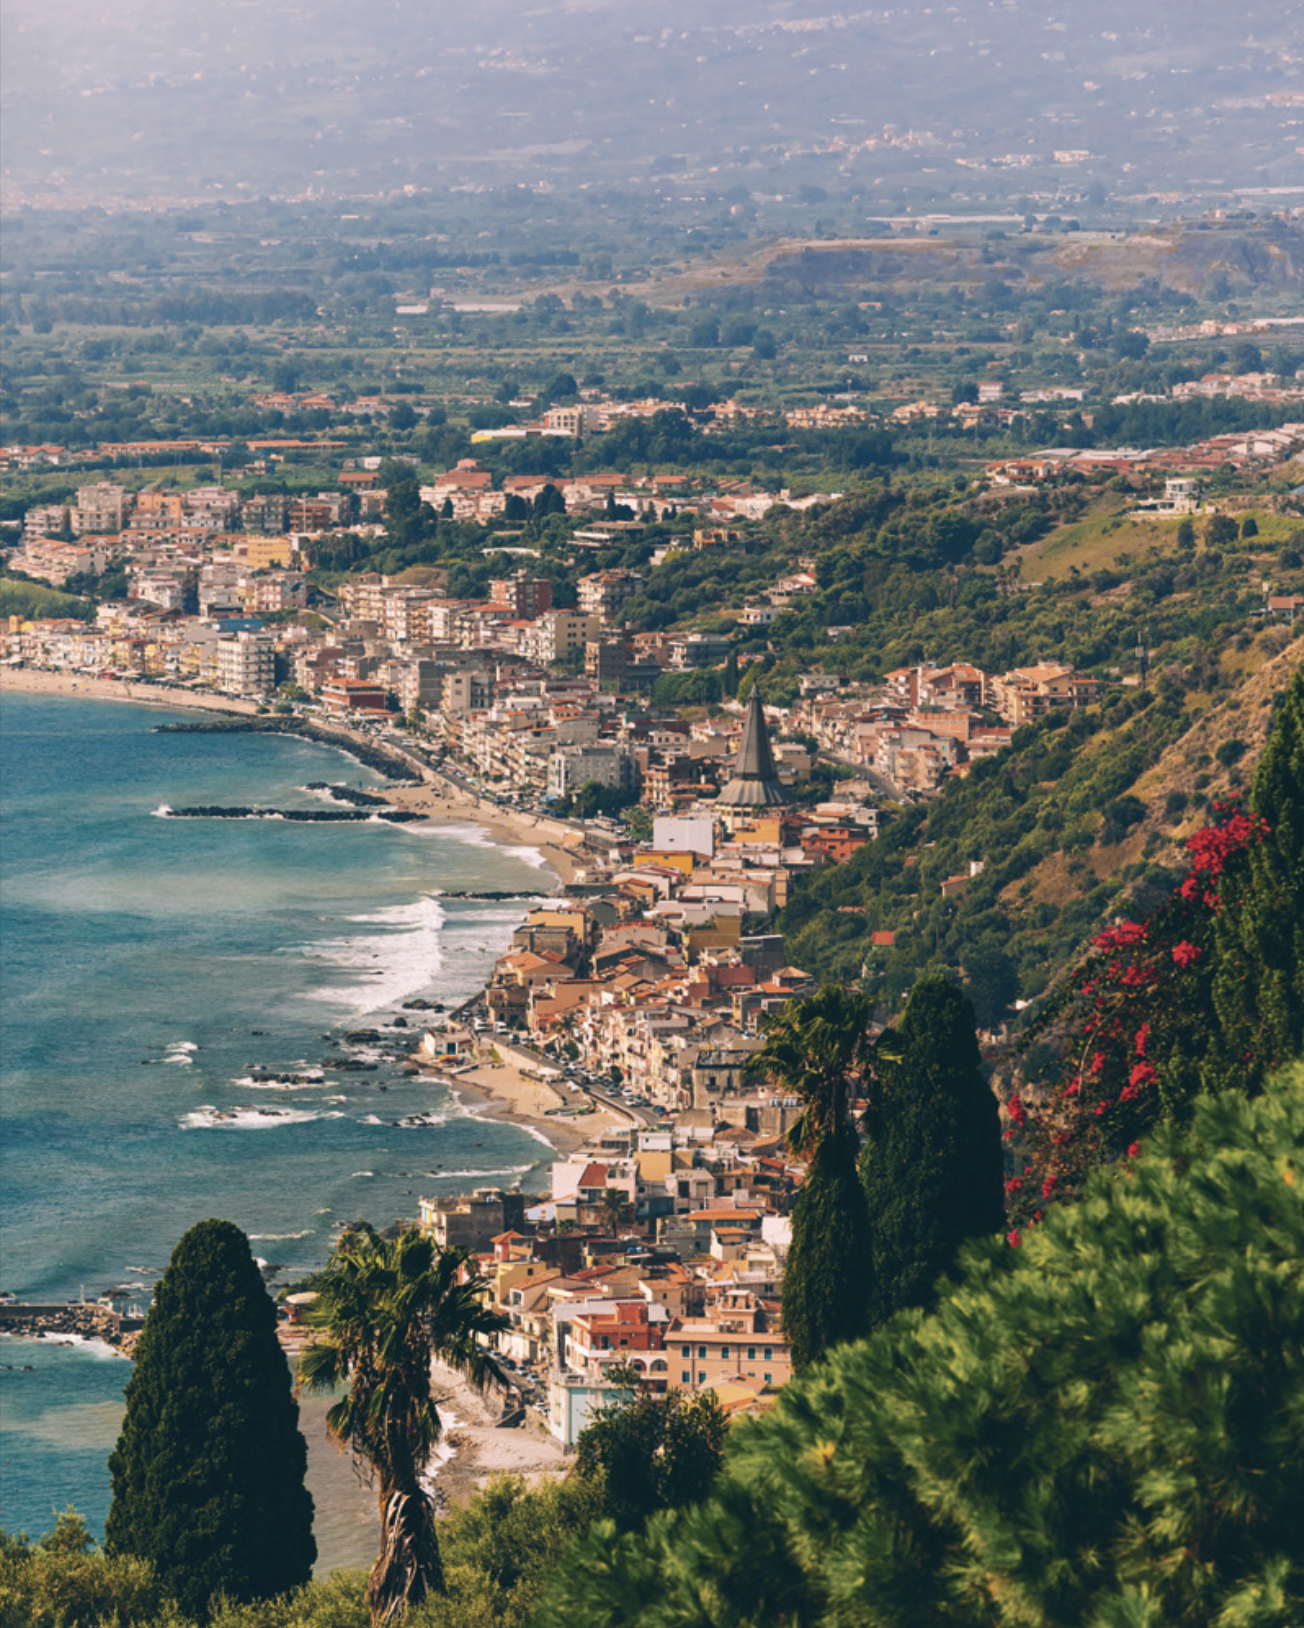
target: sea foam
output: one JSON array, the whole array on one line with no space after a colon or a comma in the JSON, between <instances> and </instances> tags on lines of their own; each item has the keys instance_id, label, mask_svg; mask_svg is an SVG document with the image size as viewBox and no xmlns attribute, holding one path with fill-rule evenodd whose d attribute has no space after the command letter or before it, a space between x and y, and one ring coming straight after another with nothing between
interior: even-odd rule
<instances>
[{"instance_id":1,"label":"sea foam","mask_svg":"<svg viewBox=\"0 0 1304 1628\"><path fill-rule=\"evenodd\" d=\"M423 897L411 903L389 907L374 913L345 919L372 930L304 946L302 953L308 958L356 974L355 981L345 984L331 984L313 991L311 999L339 1006L358 1016L396 1004L429 986L439 973L443 963L440 938L446 915L435 898Z\"/></svg>"}]
</instances>

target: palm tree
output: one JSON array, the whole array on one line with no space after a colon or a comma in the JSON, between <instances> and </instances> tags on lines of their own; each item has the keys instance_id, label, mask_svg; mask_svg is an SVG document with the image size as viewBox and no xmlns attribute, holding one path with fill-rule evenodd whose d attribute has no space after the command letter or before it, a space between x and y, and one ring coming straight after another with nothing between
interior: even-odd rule
<instances>
[{"instance_id":1,"label":"palm tree","mask_svg":"<svg viewBox=\"0 0 1304 1628\"><path fill-rule=\"evenodd\" d=\"M619 1188L607 1187L603 1192L601 1203L606 1224L614 1234L625 1220L628 1202L626 1196Z\"/></svg>"},{"instance_id":2,"label":"palm tree","mask_svg":"<svg viewBox=\"0 0 1304 1628\"><path fill-rule=\"evenodd\" d=\"M504 1376L478 1338L506 1326L507 1319L489 1309L480 1298L488 1281L464 1270L465 1250L440 1250L415 1227L388 1241L365 1225L345 1235L321 1278L308 1321L322 1332L301 1358L298 1385L309 1391L330 1391L347 1382L349 1392L327 1412L327 1428L333 1438L368 1464L378 1484L382 1545L369 1577L366 1597L374 1625L395 1622L429 1593L445 1591L431 1496L421 1481L443 1429L432 1387L432 1359L437 1357L461 1372L478 1389Z\"/></svg>"},{"instance_id":3,"label":"palm tree","mask_svg":"<svg viewBox=\"0 0 1304 1628\"><path fill-rule=\"evenodd\" d=\"M751 1065L777 1076L781 1086L803 1101L803 1112L786 1133L790 1150L810 1163L792 1212L792 1233L782 1286L782 1322L795 1366L802 1369L819 1360L830 1347L863 1333L870 1296L868 1208L857 1174L858 1138L849 1116L852 1078L870 1063L872 998L829 983L810 997L790 1002L767 1029L763 1046Z\"/></svg>"},{"instance_id":4,"label":"palm tree","mask_svg":"<svg viewBox=\"0 0 1304 1628\"><path fill-rule=\"evenodd\" d=\"M769 1071L785 1089L803 1101L803 1112L787 1132L786 1142L793 1153L813 1160L822 1146L836 1138L848 1124L851 1079L869 1060L871 1045L869 1030L874 1008L872 998L832 983L823 986L813 995L787 1004L765 1031L763 1048L753 1059L750 1072Z\"/></svg>"}]
</instances>

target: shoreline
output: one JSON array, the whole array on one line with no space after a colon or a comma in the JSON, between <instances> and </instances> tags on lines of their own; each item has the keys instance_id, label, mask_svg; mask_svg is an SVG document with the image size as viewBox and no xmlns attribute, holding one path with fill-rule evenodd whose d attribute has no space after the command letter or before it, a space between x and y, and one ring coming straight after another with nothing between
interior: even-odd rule
<instances>
[{"instance_id":1,"label":"shoreline","mask_svg":"<svg viewBox=\"0 0 1304 1628\"><path fill-rule=\"evenodd\" d=\"M574 853L539 830L537 818L500 809L444 779L437 770L426 768L419 783L386 788L386 797L395 806L423 814L423 826L444 830L472 827L496 847L531 849L542 860L539 895L544 898L554 891L552 880L565 885L582 869ZM0 667L0 695L9 692L99 700L252 719L257 715L257 703L234 697L202 695L177 687L101 678L48 669ZM470 1092L475 1116L506 1121L534 1133L562 1157L581 1145L595 1127L592 1121L584 1128L547 1117L544 1107L560 1105L561 1096L524 1080L519 1071L482 1066L475 1071L476 1078L455 1077L451 1089ZM354 744L373 757L382 750L371 737L361 736L342 724L299 735L347 754Z\"/></svg>"},{"instance_id":2,"label":"shoreline","mask_svg":"<svg viewBox=\"0 0 1304 1628\"><path fill-rule=\"evenodd\" d=\"M563 886L573 880L584 865L575 853L542 825L538 817L506 810L458 787L433 768L415 770L385 746L349 728L348 724L291 718L288 723L312 723L311 731L284 730L351 755L354 746L370 757L390 757L396 766L403 761L405 774L421 773L420 783L387 788L387 796L394 806L424 813L426 823L437 828L470 824L482 829L492 842L505 847L537 849L545 866ZM251 719L259 716L255 701L128 679L110 680L51 669L0 667L0 696L7 692L110 701Z\"/></svg>"},{"instance_id":3,"label":"shoreline","mask_svg":"<svg viewBox=\"0 0 1304 1628\"><path fill-rule=\"evenodd\" d=\"M418 782L385 789L386 800L422 816L413 829L461 830L467 843L487 848L528 848L538 871L537 896L554 896L577 869L576 857L531 818L500 809L445 781L435 769L404 769L396 755L373 737L330 722L302 735L347 754L355 742L375 769L377 756L387 756L390 766L380 774L422 776ZM448 1426L445 1457L438 1467L436 1483L454 1506L464 1503L495 1473L554 1474L564 1461L560 1446L537 1426L499 1430L496 1412L453 1376L441 1374L437 1384ZM352 1463L326 1439L324 1420L327 1399L301 1398L301 1428L310 1443L310 1475L317 1502L315 1526L322 1555L318 1576L345 1565L368 1566L374 1557L377 1522L374 1494L358 1482ZM533 1149L545 1174L551 1160L572 1153L593 1131L599 1116L572 1122L547 1117L546 1110L564 1100L545 1083L529 1079L509 1060L494 1057L490 1046L465 1076L437 1072L471 1117L513 1124L541 1145ZM122 702L219 724L223 715L239 726L261 720L256 703L238 698L201 695L176 687L34 669L0 668L0 692ZM63 1307L47 1327L16 1327L10 1332L18 1340L41 1338L31 1349L102 1338L108 1315L95 1315L96 1327L73 1327ZM135 1332L110 1343L129 1361ZM328 778L347 783L349 764ZM533 893L526 892L519 901L522 920ZM168 721L161 715L143 727ZM408 1013L414 1027L421 1014Z\"/></svg>"}]
</instances>

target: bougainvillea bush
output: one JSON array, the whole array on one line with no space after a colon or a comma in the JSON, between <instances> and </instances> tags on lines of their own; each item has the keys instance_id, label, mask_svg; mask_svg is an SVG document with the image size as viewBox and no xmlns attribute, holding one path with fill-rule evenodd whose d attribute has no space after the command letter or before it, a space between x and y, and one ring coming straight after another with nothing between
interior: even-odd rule
<instances>
[{"instance_id":1,"label":"bougainvillea bush","mask_svg":"<svg viewBox=\"0 0 1304 1628\"><path fill-rule=\"evenodd\" d=\"M1033 1033L1056 1043L1060 1063L1049 1082L1009 1097L1005 1136L1013 1145L1015 1171L1006 1182L1013 1243L1048 1204L1078 1191L1087 1172L1104 1162L1132 1157L1157 1122L1184 1122L1201 1090L1258 1089L1269 1070L1300 1055L1304 1039L1304 675L1298 672L1284 693L1246 805L1216 804L1210 823L1187 839L1188 872L1170 899L1146 921L1119 920L1096 937Z\"/></svg>"}]
</instances>

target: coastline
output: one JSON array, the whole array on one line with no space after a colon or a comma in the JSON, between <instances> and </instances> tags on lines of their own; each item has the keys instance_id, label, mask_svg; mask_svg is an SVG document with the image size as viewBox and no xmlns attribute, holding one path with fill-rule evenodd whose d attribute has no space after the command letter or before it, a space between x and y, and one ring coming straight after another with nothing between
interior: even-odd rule
<instances>
[{"instance_id":1,"label":"coastline","mask_svg":"<svg viewBox=\"0 0 1304 1628\"><path fill-rule=\"evenodd\" d=\"M424 813L427 823L437 827L474 824L499 846L535 848L546 866L563 885L575 879L584 864L538 817L506 810L453 784L434 769L421 769L421 784L393 787L387 794L394 806ZM101 700L248 718L256 717L258 704L250 700L129 679L107 679L48 669L0 667L0 695L9 692ZM373 756L381 749L374 740L332 720L308 737L346 752L354 745Z\"/></svg>"},{"instance_id":2,"label":"coastline","mask_svg":"<svg viewBox=\"0 0 1304 1628\"><path fill-rule=\"evenodd\" d=\"M496 846L533 849L542 859L539 894L546 897L556 881L566 884L582 869L576 855L557 841L541 840L538 818L504 810L443 779L436 770L424 769L420 783L390 787L385 793L394 806L424 814L424 824L438 828L474 827ZM488 1064L455 1081L454 1089L468 1094L479 1117L509 1121L533 1133L563 1157L585 1142L603 1116L591 1116L583 1127L548 1117L545 1109L560 1105L564 1099L548 1087L526 1080L515 1067ZM179 687L100 678L46 669L0 667L0 695L7 692L99 700L250 718L257 714L257 704L238 698L195 693ZM353 744L375 755L375 741L333 721L330 729L310 737L346 753Z\"/></svg>"},{"instance_id":3,"label":"coastline","mask_svg":"<svg viewBox=\"0 0 1304 1628\"><path fill-rule=\"evenodd\" d=\"M462 1504L495 1472L543 1473L562 1464L561 1447L538 1428L497 1429L498 1412L449 1375L438 1379L449 1431L437 1481L453 1504ZM329 1400L303 1398L301 1426L310 1443L310 1474L317 1500L318 1538L323 1560L319 1576L343 1565L369 1565L374 1556L377 1524L374 1493L358 1482L352 1463L325 1438L324 1414ZM537 893L545 897L576 869L575 857L558 844L541 841L534 819L493 807L426 771L420 783L392 788L391 801L425 816L414 828L461 828L468 843L486 846L486 865L494 847L528 848L540 858ZM467 1075L453 1077L449 1084L474 1117L515 1124L545 1146L537 1148L545 1173L550 1160L578 1148L599 1121L600 1115L566 1123L545 1114L564 1100L547 1085L527 1078L514 1065L493 1056L491 1046ZM0 669L0 692L121 702L216 720L223 714L241 722L257 714L254 702L197 694L183 689L39 670ZM375 737L331 726L327 743L346 753L352 740L375 756ZM70 1345L91 1337L100 1344L100 1329L51 1328L49 1346ZM125 1337L118 1348L129 1358L134 1336ZM346 781L349 764L328 778ZM522 918L528 906L528 893L519 904Z\"/></svg>"}]
</instances>

